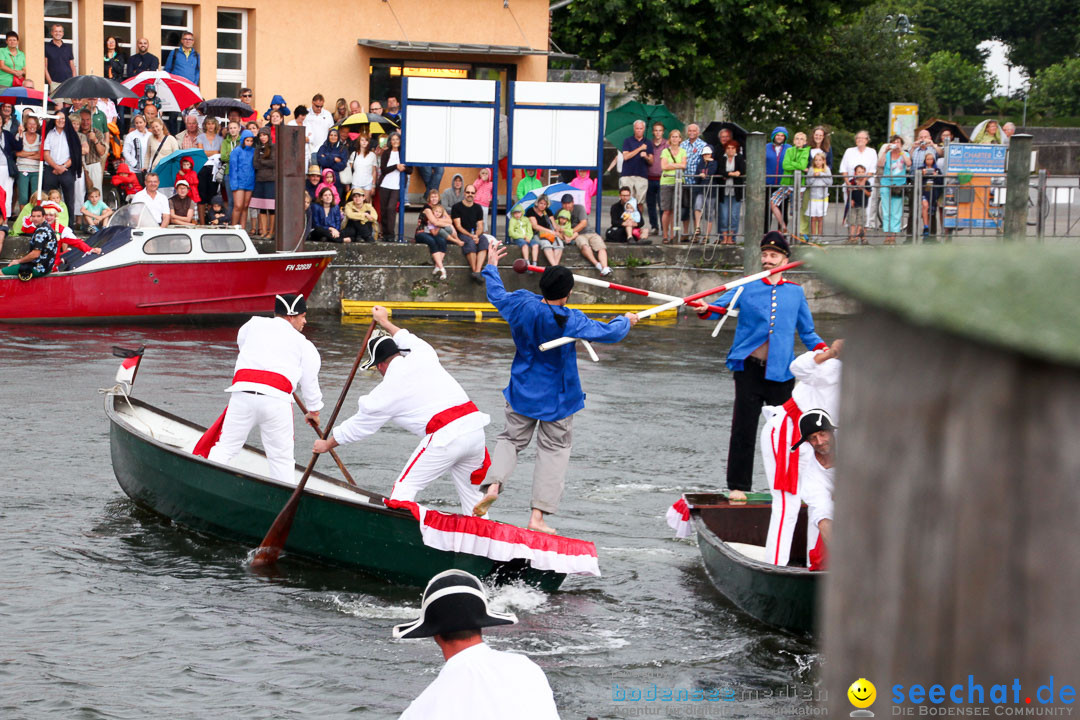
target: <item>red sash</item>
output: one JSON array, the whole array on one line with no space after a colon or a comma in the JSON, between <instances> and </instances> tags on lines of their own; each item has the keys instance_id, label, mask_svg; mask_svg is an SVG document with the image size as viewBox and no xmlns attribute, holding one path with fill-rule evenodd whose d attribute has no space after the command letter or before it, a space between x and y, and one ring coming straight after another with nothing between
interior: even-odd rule
<instances>
[{"instance_id":1,"label":"red sash","mask_svg":"<svg viewBox=\"0 0 1080 720\"><path fill-rule=\"evenodd\" d=\"M808 558L810 563L809 570L814 571L825 571L827 564L827 547L822 536L819 535L816 545L809 553Z\"/></svg>"},{"instance_id":2,"label":"red sash","mask_svg":"<svg viewBox=\"0 0 1080 720\"><path fill-rule=\"evenodd\" d=\"M276 372L250 369L242 369L235 372L233 380L233 384L240 382L250 382L265 385L282 391L291 394L293 390L293 385L286 377Z\"/></svg>"},{"instance_id":3,"label":"red sash","mask_svg":"<svg viewBox=\"0 0 1080 720\"><path fill-rule=\"evenodd\" d=\"M775 464L774 489L793 494L798 494L798 451L792 451L791 446L801 438L799 430L799 420L801 416L801 411L793 399L789 399L782 406L785 416L781 423L778 443L774 451Z\"/></svg>"},{"instance_id":4,"label":"red sash","mask_svg":"<svg viewBox=\"0 0 1080 720\"><path fill-rule=\"evenodd\" d=\"M466 403L452 407L438 413L430 419L425 429L427 433L431 434L460 418L478 411L476 406L471 400ZM484 480L491 463L489 454L485 446L485 456L481 467L470 474L470 482L474 485L480 485Z\"/></svg>"},{"instance_id":5,"label":"red sash","mask_svg":"<svg viewBox=\"0 0 1080 720\"><path fill-rule=\"evenodd\" d=\"M242 369L236 372L233 379L233 383L248 382L265 385L291 394L293 387L291 382L283 375L270 371ZM210 451L219 440L228 407L206 431L197 443L192 453L207 458Z\"/></svg>"}]
</instances>

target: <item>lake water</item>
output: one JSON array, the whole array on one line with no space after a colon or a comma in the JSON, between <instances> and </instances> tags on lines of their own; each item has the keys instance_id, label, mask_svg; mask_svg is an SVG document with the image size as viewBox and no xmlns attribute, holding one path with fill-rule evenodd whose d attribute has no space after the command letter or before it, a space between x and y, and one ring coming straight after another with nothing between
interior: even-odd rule
<instances>
[{"instance_id":1,"label":"lake water","mask_svg":"<svg viewBox=\"0 0 1080 720\"><path fill-rule=\"evenodd\" d=\"M122 493L111 471L107 423L97 389L110 387L119 361L110 354L111 345L148 346L134 395L205 426L221 412L234 361L237 322L232 325L70 328L4 327L0 356L0 405L8 457L0 491L0 717L23 718L389 718L396 717L438 673L443 659L433 641L393 641L391 626L418 614L419 592L285 557L274 580L253 574L244 566L248 547L191 532L138 508ZM494 606L517 613L521 623L484 634L493 647L525 653L545 669L563 718L677 717L772 717L806 710L821 664L812 639L773 631L743 616L716 593L704 573L695 540L673 540L663 514L682 491L721 489L734 385L723 363L732 328L710 339L711 324L684 318L677 324L641 324L618 346L597 346L601 363L579 362L588 405L575 419L573 458L561 512L549 520L563 534L596 542L603 578L570 577L554 595L518 585L494 589ZM447 368L491 417L489 448L502 425L503 389L514 348L504 323L402 322L437 347ZM387 492L417 440L398 428L386 428L371 439L338 450L360 485ZM330 412L366 327L314 316L306 332L323 353L322 384ZM523 525L527 521L533 452L529 449L491 517ZM658 688L715 690L735 701L656 703L617 700L620 692L649 691ZM452 511L457 497L447 479L430 486L422 501ZM355 412L355 398L375 385L379 376L361 373L354 383L342 417ZM297 424L297 459L305 463L314 435ZM822 336L835 338L837 325L819 321ZM332 461L323 457L318 468L336 474Z\"/></svg>"}]
</instances>

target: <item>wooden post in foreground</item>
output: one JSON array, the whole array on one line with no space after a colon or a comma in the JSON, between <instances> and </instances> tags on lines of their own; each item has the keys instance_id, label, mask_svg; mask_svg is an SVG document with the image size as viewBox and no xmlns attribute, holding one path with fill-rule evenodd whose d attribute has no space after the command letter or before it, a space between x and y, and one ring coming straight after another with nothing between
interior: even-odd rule
<instances>
[{"instance_id":1,"label":"wooden post in foreground","mask_svg":"<svg viewBox=\"0 0 1080 720\"><path fill-rule=\"evenodd\" d=\"M750 274L761 270L760 243L765 231L765 217L767 197L767 180L765 176L765 134L758 132L750 132L747 137L745 152L747 171L744 194L744 231L743 256L744 274Z\"/></svg>"},{"instance_id":2,"label":"wooden post in foreground","mask_svg":"<svg viewBox=\"0 0 1080 720\"><path fill-rule=\"evenodd\" d=\"M307 159L305 130L301 127L283 125L278 127L275 149L278 154L275 173L276 181L275 187L276 191L275 210L276 215L275 238L275 249L279 251L289 251L302 249L302 236L304 228L304 209L303 198Z\"/></svg>"},{"instance_id":3,"label":"wooden post in foreground","mask_svg":"<svg viewBox=\"0 0 1080 720\"><path fill-rule=\"evenodd\" d=\"M876 686L877 699L869 709L879 718L921 713L909 694L914 685L922 686L922 708L987 706L989 716L1078 706L1061 703L1080 687L1080 446L1076 422L1080 409L1080 270L1072 249L1005 244L1001 246L920 248L889 256L823 257L813 266L867 306L853 322L845 344L834 527L821 628L830 716L845 717L853 710L846 693L852 682L864 677ZM994 685L1007 685L1007 701L994 709L991 694ZM969 685L982 687L983 702L969 702ZM939 705L927 698L932 685L945 689ZM904 701L893 703L898 684Z\"/></svg>"},{"instance_id":4,"label":"wooden post in foreground","mask_svg":"<svg viewBox=\"0 0 1080 720\"><path fill-rule=\"evenodd\" d=\"M1022 241L1026 239L1031 170L1030 170L1032 138L1031 134L1015 134L1011 139L1007 155L1006 178L1007 189L1004 212L1004 236L1006 240Z\"/></svg>"}]
</instances>

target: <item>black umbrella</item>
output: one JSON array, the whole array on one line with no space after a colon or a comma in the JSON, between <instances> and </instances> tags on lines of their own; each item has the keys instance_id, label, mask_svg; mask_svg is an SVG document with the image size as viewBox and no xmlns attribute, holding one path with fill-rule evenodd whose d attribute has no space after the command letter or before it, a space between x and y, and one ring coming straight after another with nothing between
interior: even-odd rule
<instances>
[{"instance_id":1,"label":"black umbrella","mask_svg":"<svg viewBox=\"0 0 1080 720\"><path fill-rule=\"evenodd\" d=\"M235 110L240 112L242 117L247 117L253 112L253 108L247 104L237 99L221 97L202 101L196 105L196 109L201 113L205 115L210 115L217 114L226 115L231 111Z\"/></svg>"},{"instance_id":2,"label":"black umbrella","mask_svg":"<svg viewBox=\"0 0 1080 720\"><path fill-rule=\"evenodd\" d=\"M79 75L66 80L57 87L49 98L67 99L104 98L116 100L128 98L139 99L137 95L121 84L103 77L92 75Z\"/></svg>"},{"instance_id":3,"label":"black umbrella","mask_svg":"<svg viewBox=\"0 0 1080 720\"><path fill-rule=\"evenodd\" d=\"M702 134L702 139L714 149L714 157L718 157L724 153L719 142L719 134L722 129L727 129L731 131L732 139L739 143L740 148L739 153L744 152L748 133L749 132L734 122L722 121L714 121L709 124Z\"/></svg>"},{"instance_id":4,"label":"black umbrella","mask_svg":"<svg viewBox=\"0 0 1080 720\"><path fill-rule=\"evenodd\" d=\"M951 130L953 139L960 142L970 142L969 137L958 124L950 121L936 118L931 118L919 126L916 130L916 134L923 129L928 129L934 142L940 142L941 132L946 129Z\"/></svg>"}]
</instances>

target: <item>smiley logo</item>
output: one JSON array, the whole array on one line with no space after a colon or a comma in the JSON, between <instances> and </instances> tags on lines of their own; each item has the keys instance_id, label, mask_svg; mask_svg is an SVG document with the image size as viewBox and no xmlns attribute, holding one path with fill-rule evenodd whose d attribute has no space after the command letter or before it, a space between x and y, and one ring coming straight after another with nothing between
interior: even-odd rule
<instances>
[{"instance_id":1,"label":"smiley logo","mask_svg":"<svg viewBox=\"0 0 1080 720\"><path fill-rule=\"evenodd\" d=\"M872 683L864 678L860 678L849 686L847 693L849 700L854 707L862 709L866 708L872 705L876 699L876 688Z\"/></svg>"}]
</instances>

